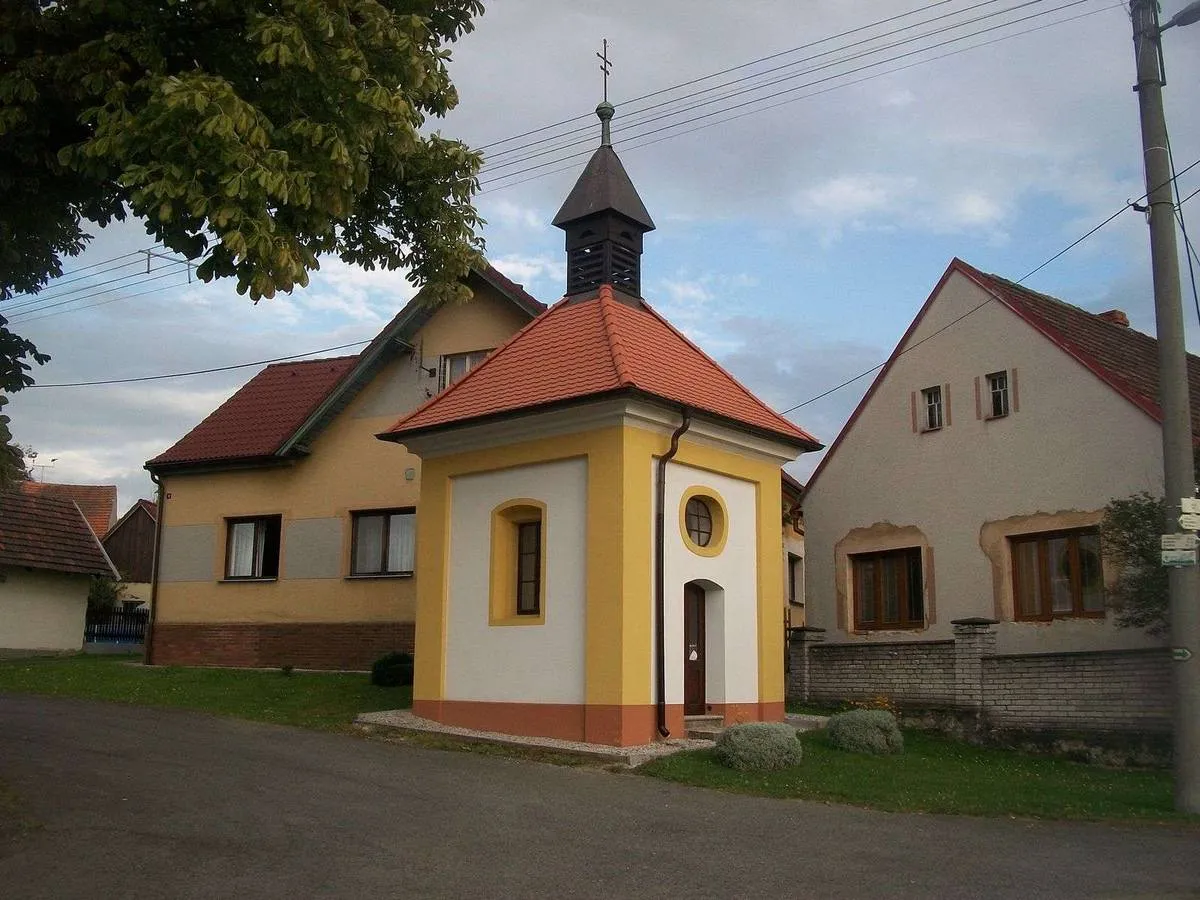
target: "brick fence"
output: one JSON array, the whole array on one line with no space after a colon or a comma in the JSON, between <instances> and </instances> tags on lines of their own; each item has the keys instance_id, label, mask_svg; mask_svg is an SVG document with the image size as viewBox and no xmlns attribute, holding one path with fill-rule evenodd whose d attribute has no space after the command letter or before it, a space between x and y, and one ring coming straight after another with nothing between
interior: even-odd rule
<instances>
[{"instance_id":1,"label":"brick fence","mask_svg":"<svg viewBox=\"0 0 1200 900\"><path fill-rule=\"evenodd\" d=\"M939 709L952 711L985 729L1042 732L1165 735L1171 731L1171 679L1169 651L1158 649L1022 654L995 654L995 621L984 619L955 620L953 641L825 644L823 630L806 627L791 630L788 699L821 703L886 697L900 709Z\"/></svg>"},{"instance_id":2,"label":"brick fence","mask_svg":"<svg viewBox=\"0 0 1200 900\"><path fill-rule=\"evenodd\" d=\"M301 669L366 670L379 657L392 650L413 651L414 625L410 622L355 622L351 623L302 623L280 624L236 623L154 623L150 663L157 665L199 665L241 667L280 667L288 665Z\"/></svg>"}]
</instances>

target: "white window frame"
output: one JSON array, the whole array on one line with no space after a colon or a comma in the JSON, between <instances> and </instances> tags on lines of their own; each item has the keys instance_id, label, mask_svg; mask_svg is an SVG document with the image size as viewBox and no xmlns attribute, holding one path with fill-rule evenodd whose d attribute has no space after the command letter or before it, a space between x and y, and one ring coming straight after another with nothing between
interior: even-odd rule
<instances>
[{"instance_id":1,"label":"white window frame","mask_svg":"<svg viewBox=\"0 0 1200 900\"><path fill-rule=\"evenodd\" d=\"M1007 416L1011 410L1010 393L1010 381L1007 369L985 375L985 379L988 390L988 413L985 418L990 419L1001 418ZM1002 411L996 412L996 406L998 397L1001 404Z\"/></svg>"},{"instance_id":2,"label":"white window frame","mask_svg":"<svg viewBox=\"0 0 1200 900\"><path fill-rule=\"evenodd\" d=\"M494 348L489 348L461 353L447 354L441 356L439 362L439 392L446 389L484 361ZM452 379L451 372L456 362L465 362L465 367L460 375Z\"/></svg>"},{"instance_id":3,"label":"white window frame","mask_svg":"<svg viewBox=\"0 0 1200 900\"><path fill-rule=\"evenodd\" d=\"M921 395L923 411L923 431L933 431L940 430L944 425L944 402L943 389L939 384L921 390Z\"/></svg>"}]
</instances>

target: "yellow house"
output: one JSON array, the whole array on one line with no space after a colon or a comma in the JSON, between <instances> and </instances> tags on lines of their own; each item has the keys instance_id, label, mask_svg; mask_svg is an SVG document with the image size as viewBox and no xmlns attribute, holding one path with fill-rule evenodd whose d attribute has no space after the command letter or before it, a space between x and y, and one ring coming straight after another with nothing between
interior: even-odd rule
<instances>
[{"instance_id":1,"label":"yellow house","mask_svg":"<svg viewBox=\"0 0 1200 900\"><path fill-rule=\"evenodd\" d=\"M780 720L784 713L783 634L785 601L780 570L781 465L820 443L772 411L650 308L640 297L641 238L654 225L607 138L612 107L602 103L603 141L553 222L567 232L567 295L455 385L379 435L423 459L421 513L416 529L422 567L417 586L415 714L443 722L491 730L629 746L684 732L690 716L726 721Z\"/></svg>"},{"instance_id":2,"label":"yellow house","mask_svg":"<svg viewBox=\"0 0 1200 900\"><path fill-rule=\"evenodd\" d=\"M490 266L470 273L471 302L431 309L418 294L359 355L269 366L167 451L146 463L160 487L158 547L147 658L150 663L362 669L386 651L413 648L415 524L419 502L420 459L379 443L372 436L462 376L545 308Z\"/></svg>"}]
</instances>

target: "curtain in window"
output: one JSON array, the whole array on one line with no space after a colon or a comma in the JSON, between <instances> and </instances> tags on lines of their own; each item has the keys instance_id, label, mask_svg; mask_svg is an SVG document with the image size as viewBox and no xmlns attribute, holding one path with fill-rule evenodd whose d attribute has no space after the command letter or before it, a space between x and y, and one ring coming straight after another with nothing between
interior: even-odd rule
<instances>
[{"instance_id":1,"label":"curtain in window","mask_svg":"<svg viewBox=\"0 0 1200 900\"><path fill-rule=\"evenodd\" d=\"M382 569L383 537L384 519L383 515L364 515L357 518L357 526L354 565L354 572L359 573L379 573Z\"/></svg>"},{"instance_id":2,"label":"curtain in window","mask_svg":"<svg viewBox=\"0 0 1200 900\"><path fill-rule=\"evenodd\" d=\"M230 525L229 539L230 547L228 577L252 577L261 572L262 558L261 544L256 550L256 522L237 522Z\"/></svg>"},{"instance_id":3,"label":"curtain in window","mask_svg":"<svg viewBox=\"0 0 1200 900\"><path fill-rule=\"evenodd\" d=\"M410 513L390 515L388 541L387 572L412 572L414 568L415 530L415 516Z\"/></svg>"}]
</instances>

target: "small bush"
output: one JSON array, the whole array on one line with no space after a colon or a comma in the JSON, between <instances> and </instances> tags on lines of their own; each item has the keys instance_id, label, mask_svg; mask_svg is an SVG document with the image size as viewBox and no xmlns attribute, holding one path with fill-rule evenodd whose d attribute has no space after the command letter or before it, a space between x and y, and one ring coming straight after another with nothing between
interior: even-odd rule
<instances>
[{"instance_id":1,"label":"small bush","mask_svg":"<svg viewBox=\"0 0 1200 900\"><path fill-rule=\"evenodd\" d=\"M890 712L878 709L857 709L835 715L829 719L826 728L830 743L843 750L859 753L882 754L899 753L903 751L903 738L894 715Z\"/></svg>"},{"instance_id":2,"label":"small bush","mask_svg":"<svg viewBox=\"0 0 1200 900\"><path fill-rule=\"evenodd\" d=\"M372 667L370 681L372 685L387 687L400 686L409 686L413 685L414 669L414 662L412 653L402 652L391 652L377 660Z\"/></svg>"},{"instance_id":3,"label":"small bush","mask_svg":"<svg viewBox=\"0 0 1200 900\"><path fill-rule=\"evenodd\" d=\"M795 729L785 723L749 723L730 726L725 729L716 742L715 751L718 760L728 767L741 771L765 771L783 768L799 764L802 758L802 747Z\"/></svg>"}]
</instances>

